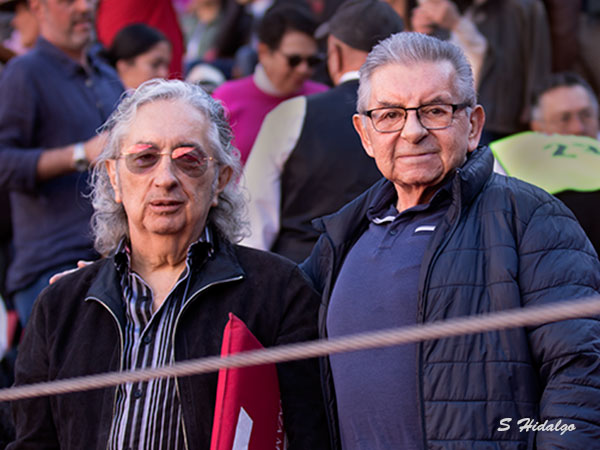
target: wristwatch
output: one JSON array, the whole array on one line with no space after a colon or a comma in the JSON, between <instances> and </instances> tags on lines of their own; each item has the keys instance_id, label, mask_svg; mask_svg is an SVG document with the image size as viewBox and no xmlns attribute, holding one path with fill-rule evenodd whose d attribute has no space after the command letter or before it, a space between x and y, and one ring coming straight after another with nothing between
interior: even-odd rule
<instances>
[{"instance_id":1,"label":"wristwatch","mask_svg":"<svg viewBox=\"0 0 600 450\"><path fill-rule=\"evenodd\" d=\"M75 169L79 172L83 172L87 170L89 166L89 162L86 157L83 141L78 143L74 144L73 161Z\"/></svg>"}]
</instances>

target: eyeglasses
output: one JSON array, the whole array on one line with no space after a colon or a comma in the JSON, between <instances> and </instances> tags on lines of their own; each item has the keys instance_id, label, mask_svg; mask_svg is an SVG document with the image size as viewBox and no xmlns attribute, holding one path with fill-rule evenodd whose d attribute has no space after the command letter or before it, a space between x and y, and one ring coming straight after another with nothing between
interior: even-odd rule
<instances>
[{"instance_id":1,"label":"eyeglasses","mask_svg":"<svg viewBox=\"0 0 600 450\"><path fill-rule=\"evenodd\" d=\"M592 108L586 108L578 111L567 111L563 113L559 116L551 119L547 122L564 125L568 125L576 117L580 122L585 123L597 121L597 115Z\"/></svg>"},{"instance_id":2,"label":"eyeglasses","mask_svg":"<svg viewBox=\"0 0 600 450\"><path fill-rule=\"evenodd\" d=\"M161 157L167 155L171 158L172 163L182 172L191 177L200 177L205 173L208 166L208 162L214 159L199 148L195 146L181 146L171 150L162 151L150 144L136 144L119 156L125 160L125 164L129 171L135 174L142 174L148 172L157 165Z\"/></svg>"},{"instance_id":3,"label":"eyeglasses","mask_svg":"<svg viewBox=\"0 0 600 450\"><path fill-rule=\"evenodd\" d=\"M456 111L470 106L469 102L459 104L433 104L423 105L413 108L406 108L398 106L382 107L369 110L361 113L370 118L375 130L381 133L391 133L401 131L405 125L408 112L412 110L416 111L418 120L422 127L428 130L438 130L446 128L450 126Z\"/></svg>"},{"instance_id":4,"label":"eyeglasses","mask_svg":"<svg viewBox=\"0 0 600 450\"><path fill-rule=\"evenodd\" d=\"M282 52L280 52L287 60L287 62L290 68L294 68L300 65L304 60L311 69L315 67L324 60L322 56L317 54L308 56L304 56L297 54L293 54L289 55Z\"/></svg>"}]
</instances>

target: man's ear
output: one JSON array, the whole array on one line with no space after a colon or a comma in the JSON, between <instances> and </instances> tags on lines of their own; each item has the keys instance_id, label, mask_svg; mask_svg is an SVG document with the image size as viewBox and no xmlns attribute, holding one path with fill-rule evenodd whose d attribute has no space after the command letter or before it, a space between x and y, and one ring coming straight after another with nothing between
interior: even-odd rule
<instances>
[{"instance_id":1,"label":"man's ear","mask_svg":"<svg viewBox=\"0 0 600 450\"><path fill-rule=\"evenodd\" d=\"M117 160L105 160L105 164L111 185L115 194L115 203L121 203L122 201L118 180L117 167L116 168Z\"/></svg>"},{"instance_id":2,"label":"man's ear","mask_svg":"<svg viewBox=\"0 0 600 450\"><path fill-rule=\"evenodd\" d=\"M354 127L360 138L365 151L370 157L374 157L374 154L372 144L366 128L367 126L363 116L359 114L354 114L352 119Z\"/></svg>"},{"instance_id":3,"label":"man's ear","mask_svg":"<svg viewBox=\"0 0 600 450\"><path fill-rule=\"evenodd\" d=\"M485 111L481 105L476 105L471 112L469 120L468 148L469 152L473 151L478 147L483 129L485 121Z\"/></svg>"},{"instance_id":4,"label":"man's ear","mask_svg":"<svg viewBox=\"0 0 600 450\"><path fill-rule=\"evenodd\" d=\"M223 191L230 181L233 175L233 169L228 166L224 166L219 168L218 178L215 189L213 193L213 196L211 204L213 207L218 205L218 198L219 194Z\"/></svg>"},{"instance_id":5,"label":"man's ear","mask_svg":"<svg viewBox=\"0 0 600 450\"><path fill-rule=\"evenodd\" d=\"M327 66L330 77L336 84L339 82L339 78L341 77L343 68L343 56L340 46L333 44L328 45L327 60ZM329 39L333 39L330 35Z\"/></svg>"}]
</instances>

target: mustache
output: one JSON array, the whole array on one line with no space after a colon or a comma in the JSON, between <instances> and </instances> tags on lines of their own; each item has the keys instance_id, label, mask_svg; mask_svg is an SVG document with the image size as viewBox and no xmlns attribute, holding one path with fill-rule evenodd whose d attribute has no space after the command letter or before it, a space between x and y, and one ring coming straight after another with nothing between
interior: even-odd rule
<instances>
[{"instance_id":1,"label":"mustache","mask_svg":"<svg viewBox=\"0 0 600 450\"><path fill-rule=\"evenodd\" d=\"M82 23L89 23L93 24L94 22L94 14L91 12L87 13L81 13L71 18L71 25L76 25Z\"/></svg>"}]
</instances>

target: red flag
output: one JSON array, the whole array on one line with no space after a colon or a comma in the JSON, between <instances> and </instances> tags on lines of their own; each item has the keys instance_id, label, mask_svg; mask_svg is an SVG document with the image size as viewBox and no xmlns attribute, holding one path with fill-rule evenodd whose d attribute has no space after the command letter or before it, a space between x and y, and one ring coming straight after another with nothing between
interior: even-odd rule
<instances>
[{"instance_id":1,"label":"red flag","mask_svg":"<svg viewBox=\"0 0 600 450\"><path fill-rule=\"evenodd\" d=\"M235 369L223 369L219 371L214 420L210 450L276 450L285 448L283 424L279 387L276 368L274 364ZM261 344L240 319L230 312L224 332L221 355L225 356L240 352L264 348Z\"/></svg>"}]
</instances>

